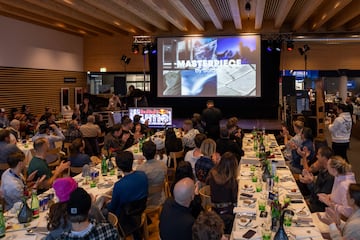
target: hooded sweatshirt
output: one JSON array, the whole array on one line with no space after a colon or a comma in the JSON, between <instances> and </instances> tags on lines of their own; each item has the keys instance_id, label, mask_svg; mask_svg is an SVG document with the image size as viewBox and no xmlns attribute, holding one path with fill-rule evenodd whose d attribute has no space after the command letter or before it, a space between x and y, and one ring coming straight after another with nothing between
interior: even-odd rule
<instances>
[{"instance_id":1,"label":"hooded sweatshirt","mask_svg":"<svg viewBox=\"0 0 360 240\"><path fill-rule=\"evenodd\" d=\"M352 120L351 116L349 112L343 112L339 114L339 115L334 121L333 123L329 125L329 131L331 132L332 142L339 143L346 143L350 141L351 130L352 126Z\"/></svg>"}]
</instances>

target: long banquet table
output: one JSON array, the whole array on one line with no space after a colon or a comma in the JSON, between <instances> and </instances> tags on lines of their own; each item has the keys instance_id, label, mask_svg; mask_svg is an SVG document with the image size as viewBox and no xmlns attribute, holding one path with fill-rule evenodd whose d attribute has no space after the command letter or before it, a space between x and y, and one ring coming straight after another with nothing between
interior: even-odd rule
<instances>
[{"instance_id":1,"label":"long banquet table","mask_svg":"<svg viewBox=\"0 0 360 240\"><path fill-rule=\"evenodd\" d=\"M240 162L239 171L239 194L237 206L234 208L235 218L230 239L236 240L241 239L247 239L242 236L249 230L255 231L255 235L249 239L262 239L262 230L271 228L271 208L268 200L269 192L267 189L267 183L262 181L262 171L259 160L256 157L252 147L253 145L252 139L250 134L246 134L244 138L244 145L245 155ZM279 197L279 201L282 205L285 198L295 200L302 200L302 203L290 203L287 209L293 210L294 214L291 226L284 227L289 239L301 239L318 240L323 239L320 231L314 223L310 212L302 196L290 171L286 166L284 159L281 154L279 147L276 142L274 135L266 135L266 146L271 148L272 154L277 155L269 160L276 160L276 175L279 179L278 183L274 183L274 188L278 193ZM268 214L267 217L260 217L260 212L258 204L261 201L266 203L265 210ZM242 196L243 193L253 195L250 197ZM257 176L257 182L253 182L253 176ZM275 237L275 232L271 232L271 239ZM261 186L262 190L258 192L256 188Z\"/></svg>"},{"instance_id":2,"label":"long banquet table","mask_svg":"<svg viewBox=\"0 0 360 240\"><path fill-rule=\"evenodd\" d=\"M48 232L46 227L47 225L47 221L48 209L44 210L45 211L40 211L40 215L38 219L34 219L28 224L19 224L17 218L16 213L13 213L11 210L6 212L5 214L7 228L6 233L5 240L15 239L28 240L39 240L44 238ZM114 184L117 180L117 172L113 175L102 176L100 172L101 172L99 164L98 166L92 167L92 171L99 171L98 181L95 187L91 187L89 182L86 182L84 176L83 178L81 173L73 178L78 182L78 186L83 188L90 194L94 196L100 196L104 194L111 194L112 189ZM54 190L52 188L44 193L39 195L39 200L43 199L50 194L54 194ZM30 208L30 201L28 201L28 205ZM27 232L31 230L31 232ZM56 202L56 196L55 199Z\"/></svg>"}]
</instances>

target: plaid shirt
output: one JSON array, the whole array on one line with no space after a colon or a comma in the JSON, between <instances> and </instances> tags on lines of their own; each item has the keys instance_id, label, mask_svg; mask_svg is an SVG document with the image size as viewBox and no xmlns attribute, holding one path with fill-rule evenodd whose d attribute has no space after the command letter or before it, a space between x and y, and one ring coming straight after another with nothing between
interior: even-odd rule
<instances>
[{"instance_id":1,"label":"plaid shirt","mask_svg":"<svg viewBox=\"0 0 360 240\"><path fill-rule=\"evenodd\" d=\"M109 223L96 223L94 220L92 223L93 225L89 232L87 233L83 236L82 237L74 235L71 231L69 232L65 232L61 235L60 239L63 240L81 240L79 239L86 240L118 240L119 236L117 230Z\"/></svg>"},{"instance_id":2,"label":"plaid shirt","mask_svg":"<svg viewBox=\"0 0 360 240\"><path fill-rule=\"evenodd\" d=\"M77 138L82 138L82 134L79 129L77 129L72 127L70 128L66 131L64 133L65 138L64 142L73 143L71 142Z\"/></svg>"}]
</instances>

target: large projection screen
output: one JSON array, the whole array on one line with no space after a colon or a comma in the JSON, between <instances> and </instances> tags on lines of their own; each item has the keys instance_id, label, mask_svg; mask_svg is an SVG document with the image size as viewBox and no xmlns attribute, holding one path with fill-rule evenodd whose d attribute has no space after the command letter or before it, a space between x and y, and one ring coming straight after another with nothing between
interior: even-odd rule
<instances>
[{"instance_id":1,"label":"large projection screen","mask_svg":"<svg viewBox=\"0 0 360 240\"><path fill-rule=\"evenodd\" d=\"M158 48L158 74L157 97L261 97L260 50L260 35L242 35L240 36L202 37L183 37L161 38L157 38Z\"/></svg>"}]
</instances>

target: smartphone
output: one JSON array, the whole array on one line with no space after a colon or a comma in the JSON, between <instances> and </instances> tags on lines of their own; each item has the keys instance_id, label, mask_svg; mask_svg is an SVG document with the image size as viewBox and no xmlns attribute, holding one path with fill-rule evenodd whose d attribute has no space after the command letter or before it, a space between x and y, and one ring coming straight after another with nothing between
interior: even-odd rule
<instances>
[{"instance_id":1,"label":"smartphone","mask_svg":"<svg viewBox=\"0 0 360 240\"><path fill-rule=\"evenodd\" d=\"M241 237L248 239L252 238L256 233L256 231L249 229L251 230L249 230Z\"/></svg>"},{"instance_id":2,"label":"smartphone","mask_svg":"<svg viewBox=\"0 0 360 240\"><path fill-rule=\"evenodd\" d=\"M242 193L239 195L246 197L251 198L254 196L252 194Z\"/></svg>"},{"instance_id":3,"label":"smartphone","mask_svg":"<svg viewBox=\"0 0 360 240\"><path fill-rule=\"evenodd\" d=\"M303 200L299 199L295 199L291 200L291 203L303 203Z\"/></svg>"}]
</instances>

